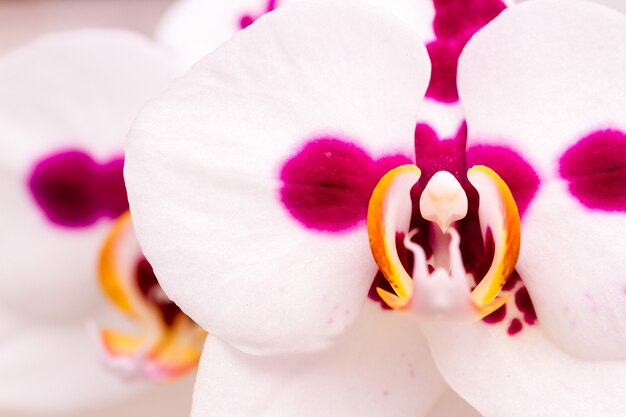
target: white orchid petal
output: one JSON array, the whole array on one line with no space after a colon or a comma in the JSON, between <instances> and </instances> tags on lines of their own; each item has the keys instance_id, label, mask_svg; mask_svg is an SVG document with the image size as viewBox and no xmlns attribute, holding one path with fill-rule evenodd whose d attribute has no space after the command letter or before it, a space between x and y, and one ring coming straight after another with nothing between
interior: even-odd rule
<instances>
[{"instance_id":1,"label":"white orchid petal","mask_svg":"<svg viewBox=\"0 0 626 417\"><path fill-rule=\"evenodd\" d=\"M542 187L530 206L522 225L522 246L517 268L529 290L541 324L555 341L569 352L582 357L601 359L626 358L626 264L623 259L626 248L626 201L624 173L626 166L626 78L626 16L592 3L573 1L544 0L521 4L505 12L470 41L461 58L459 73L461 100L466 111L470 136L469 145L476 143L511 147L529 160L541 177Z\"/></svg>"},{"instance_id":2,"label":"white orchid petal","mask_svg":"<svg viewBox=\"0 0 626 417\"><path fill-rule=\"evenodd\" d=\"M259 357L246 355L211 336L207 339L194 394L193 417L201 417L231 415L240 417L343 416L352 415L377 417L384 416L411 417L426 416L447 388L432 361L428 348L415 323L407 317L384 311L374 304L368 304L356 324L330 350L311 354L273 357Z\"/></svg>"},{"instance_id":3,"label":"white orchid petal","mask_svg":"<svg viewBox=\"0 0 626 417\"><path fill-rule=\"evenodd\" d=\"M357 316L377 269L369 253L365 216L370 192L366 167L355 164L354 154L363 160L365 151L376 157L409 149L420 98L426 89L429 71L427 52L415 34L394 18L366 5L351 6L349 2L302 2L279 9L242 32L198 64L167 93L144 110L130 134L127 150L126 177L137 236L166 293L191 317L211 333L248 352L257 354L320 349L329 345ZM301 208L322 223L338 221L335 215L316 210L347 190L351 193L352 181L363 194L363 220L331 232L307 227L291 213ZM281 186L301 187L302 202L288 209L281 200ZM321 166L307 161L309 147L331 146L312 159L322 164L329 159L324 178L305 178ZM281 170L299 154L305 166L296 169L296 177L281 183ZM322 135L340 136L338 141L312 141ZM335 151L331 142L347 152Z\"/></svg>"},{"instance_id":4,"label":"white orchid petal","mask_svg":"<svg viewBox=\"0 0 626 417\"><path fill-rule=\"evenodd\" d=\"M477 323L472 325L453 325L435 324L422 326L438 366L447 382L464 398L486 417L518 417L541 416L568 417L612 417L626 415L626 404L623 400L626 390L623 382L626 378L626 361L587 361L571 356L553 344L539 327L531 327L512 337L499 326L490 326L483 323Z\"/></svg>"}]
</instances>

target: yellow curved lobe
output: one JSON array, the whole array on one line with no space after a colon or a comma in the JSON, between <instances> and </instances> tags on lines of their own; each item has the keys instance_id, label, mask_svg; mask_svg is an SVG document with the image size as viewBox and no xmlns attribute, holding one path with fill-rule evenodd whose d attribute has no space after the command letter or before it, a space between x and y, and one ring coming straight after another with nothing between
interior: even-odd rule
<instances>
[{"instance_id":1,"label":"yellow curved lobe","mask_svg":"<svg viewBox=\"0 0 626 417\"><path fill-rule=\"evenodd\" d=\"M367 220L368 232L371 250L375 261L385 277L395 291L395 295L379 288L378 293L389 306L395 309L401 309L409 303L413 293L413 281L403 266L398 255L396 245L396 232L408 232L412 208L412 203L410 197L410 190L420 178L421 172L417 166L408 164L396 168L388 172L379 182L374 190L369 203Z\"/></svg>"},{"instance_id":2,"label":"yellow curved lobe","mask_svg":"<svg viewBox=\"0 0 626 417\"><path fill-rule=\"evenodd\" d=\"M489 306L493 307L492 303L499 293L513 271L519 255L521 239L521 224L517 206L510 190L504 181L492 170L484 166L474 166L468 172L468 179L477 190L480 196L479 217L483 238L486 234L487 227L492 231L495 247L494 258L489 270L471 294L473 302L481 309ZM496 303L498 307L507 301L505 299ZM493 311L497 308L486 308Z\"/></svg>"}]
</instances>

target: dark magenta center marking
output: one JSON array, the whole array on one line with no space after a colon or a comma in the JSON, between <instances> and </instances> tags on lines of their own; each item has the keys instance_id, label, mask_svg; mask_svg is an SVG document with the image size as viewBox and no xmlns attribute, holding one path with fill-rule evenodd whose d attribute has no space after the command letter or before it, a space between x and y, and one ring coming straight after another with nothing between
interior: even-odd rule
<instances>
[{"instance_id":1,"label":"dark magenta center marking","mask_svg":"<svg viewBox=\"0 0 626 417\"><path fill-rule=\"evenodd\" d=\"M331 137L322 137L309 142L294 156L283 165L280 175L283 184L280 193L282 202L293 217L306 227L314 230L330 232L340 232L351 228L366 219L369 200L375 186L382 176L394 167L411 162L407 157L395 155L376 160L372 159L366 152L354 144Z\"/></svg>"},{"instance_id":2,"label":"dark magenta center marking","mask_svg":"<svg viewBox=\"0 0 626 417\"><path fill-rule=\"evenodd\" d=\"M569 183L569 191L575 197L586 207L597 210L626 212L626 133L622 131L613 129L607 129L594 132L584 137L564 153L560 160L559 172L561 177Z\"/></svg>"},{"instance_id":3,"label":"dark magenta center marking","mask_svg":"<svg viewBox=\"0 0 626 417\"><path fill-rule=\"evenodd\" d=\"M151 265L143 256L137 263L135 276L137 285L141 293L148 302L157 308L165 325L172 326L179 315L184 315L177 305L173 302L169 300L159 285Z\"/></svg>"},{"instance_id":4,"label":"dark magenta center marking","mask_svg":"<svg viewBox=\"0 0 626 417\"><path fill-rule=\"evenodd\" d=\"M31 173L28 185L35 200L48 219L55 224L66 227L83 227L90 226L102 217L116 218L128 209L128 205L123 176L123 158L117 158L105 164L100 164L95 161L86 153L76 150L70 150L58 153L43 159L36 164Z\"/></svg>"},{"instance_id":5,"label":"dark magenta center marking","mask_svg":"<svg viewBox=\"0 0 626 417\"><path fill-rule=\"evenodd\" d=\"M244 14L239 20L239 25L240 29L245 29L257 20L260 16L255 17L251 14ZM264 11L261 15L268 13L274 10L277 6L277 0L268 0Z\"/></svg>"}]
</instances>

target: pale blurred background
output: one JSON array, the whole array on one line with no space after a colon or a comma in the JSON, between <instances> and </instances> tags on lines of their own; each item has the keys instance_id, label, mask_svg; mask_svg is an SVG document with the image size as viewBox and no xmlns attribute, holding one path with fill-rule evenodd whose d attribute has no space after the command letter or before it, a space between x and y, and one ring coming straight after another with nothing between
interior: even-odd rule
<instances>
[{"instance_id":1,"label":"pale blurred background","mask_svg":"<svg viewBox=\"0 0 626 417\"><path fill-rule=\"evenodd\" d=\"M152 36L157 22L174 0L0 0L0 53L19 45L41 34L62 30L97 27L124 28L140 32L147 35Z\"/></svg>"}]
</instances>

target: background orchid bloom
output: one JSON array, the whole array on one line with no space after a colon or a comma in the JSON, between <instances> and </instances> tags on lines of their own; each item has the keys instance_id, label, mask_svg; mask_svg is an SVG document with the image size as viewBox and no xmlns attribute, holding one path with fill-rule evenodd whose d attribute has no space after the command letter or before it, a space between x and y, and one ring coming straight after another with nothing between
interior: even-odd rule
<instances>
[{"instance_id":1,"label":"background orchid bloom","mask_svg":"<svg viewBox=\"0 0 626 417\"><path fill-rule=\"evenodd\" d=\"M414 31L382 10L348 2L305 2L278 9L239 34L191 69L185 77L145 108L131 131L127 148L126 176L139 239L167 294L211 334L206 344L195 393L193 416L224 415L228 410L238 415L425 415L448 384L485 416L615 416L624 414L625 271L624 165L626 161L625 64L626 21L622 14L581 1L539 0L516 6L504 12L466 44L458 69L459 98L467 117L467 127L449 140L439 140L435 132L419 123L419 103L432 82L427 51ZM365 222L369 198L379 178L393 167L410 162L429 170L476 164L490 165L510 187L522 218L522 244L517 270L504 288L512 293L509 303L484 320L471 324L414 321L406 314L382 310L365 300L378 268L371 257ZM420 337L423 332L445 382L438 377Z\"/></svg>"},{"instance_id":2,"label":"background orchid bloom","mask_svg":"<svg viewBox=\"0 0 626 417\"><path fill-rule=\"evenodd\" d=\"M113 220L128 208L122 174L124 137L135 114L148 99L162 90L179 71L164 51L139 35L119 31L89 30L63 33L44 37L6 55L0 62L0 140L2 144L0 185L2 192L0 227L3 231L0 246L0 414L16 412L58 416L78 412L82 415L97 407L119 403L126 405L114 410L115 415L137 415L149 409L130 403L130 399L141 394L143 400L160 404L157 410L165 415L185 415L188 400L180 391L190 392L189 379L177 387L157 387L139 379L126 379L104 366L97 335L89 326L116 325L132 328L102 295L97 276L99 254Z\"/></svg>"},{"instance_id":3,"label":"background orchid bloom","mask_svg":"<svg viewBox=\"0 0 626 417\"><path fill-rule=\"evenodd\" d=\"M227 40L237 31L248 26L266 13L278 8L302 0L234 0L226 2L211 0L178 0L164 16L157 30L156 36L158 40L176 50L180 56L183 63L189 65L196 62ZM365 0L366 2L379 7L385 8L417 30L424 40L430 40L434 36L431 23L435 15L435 9L431 0ZM463 9L468 10L475 6L478 2L472 1L469 7ZM486 1L482 4L502 3L499 1Z\"/></svg>"}]
</instances>

